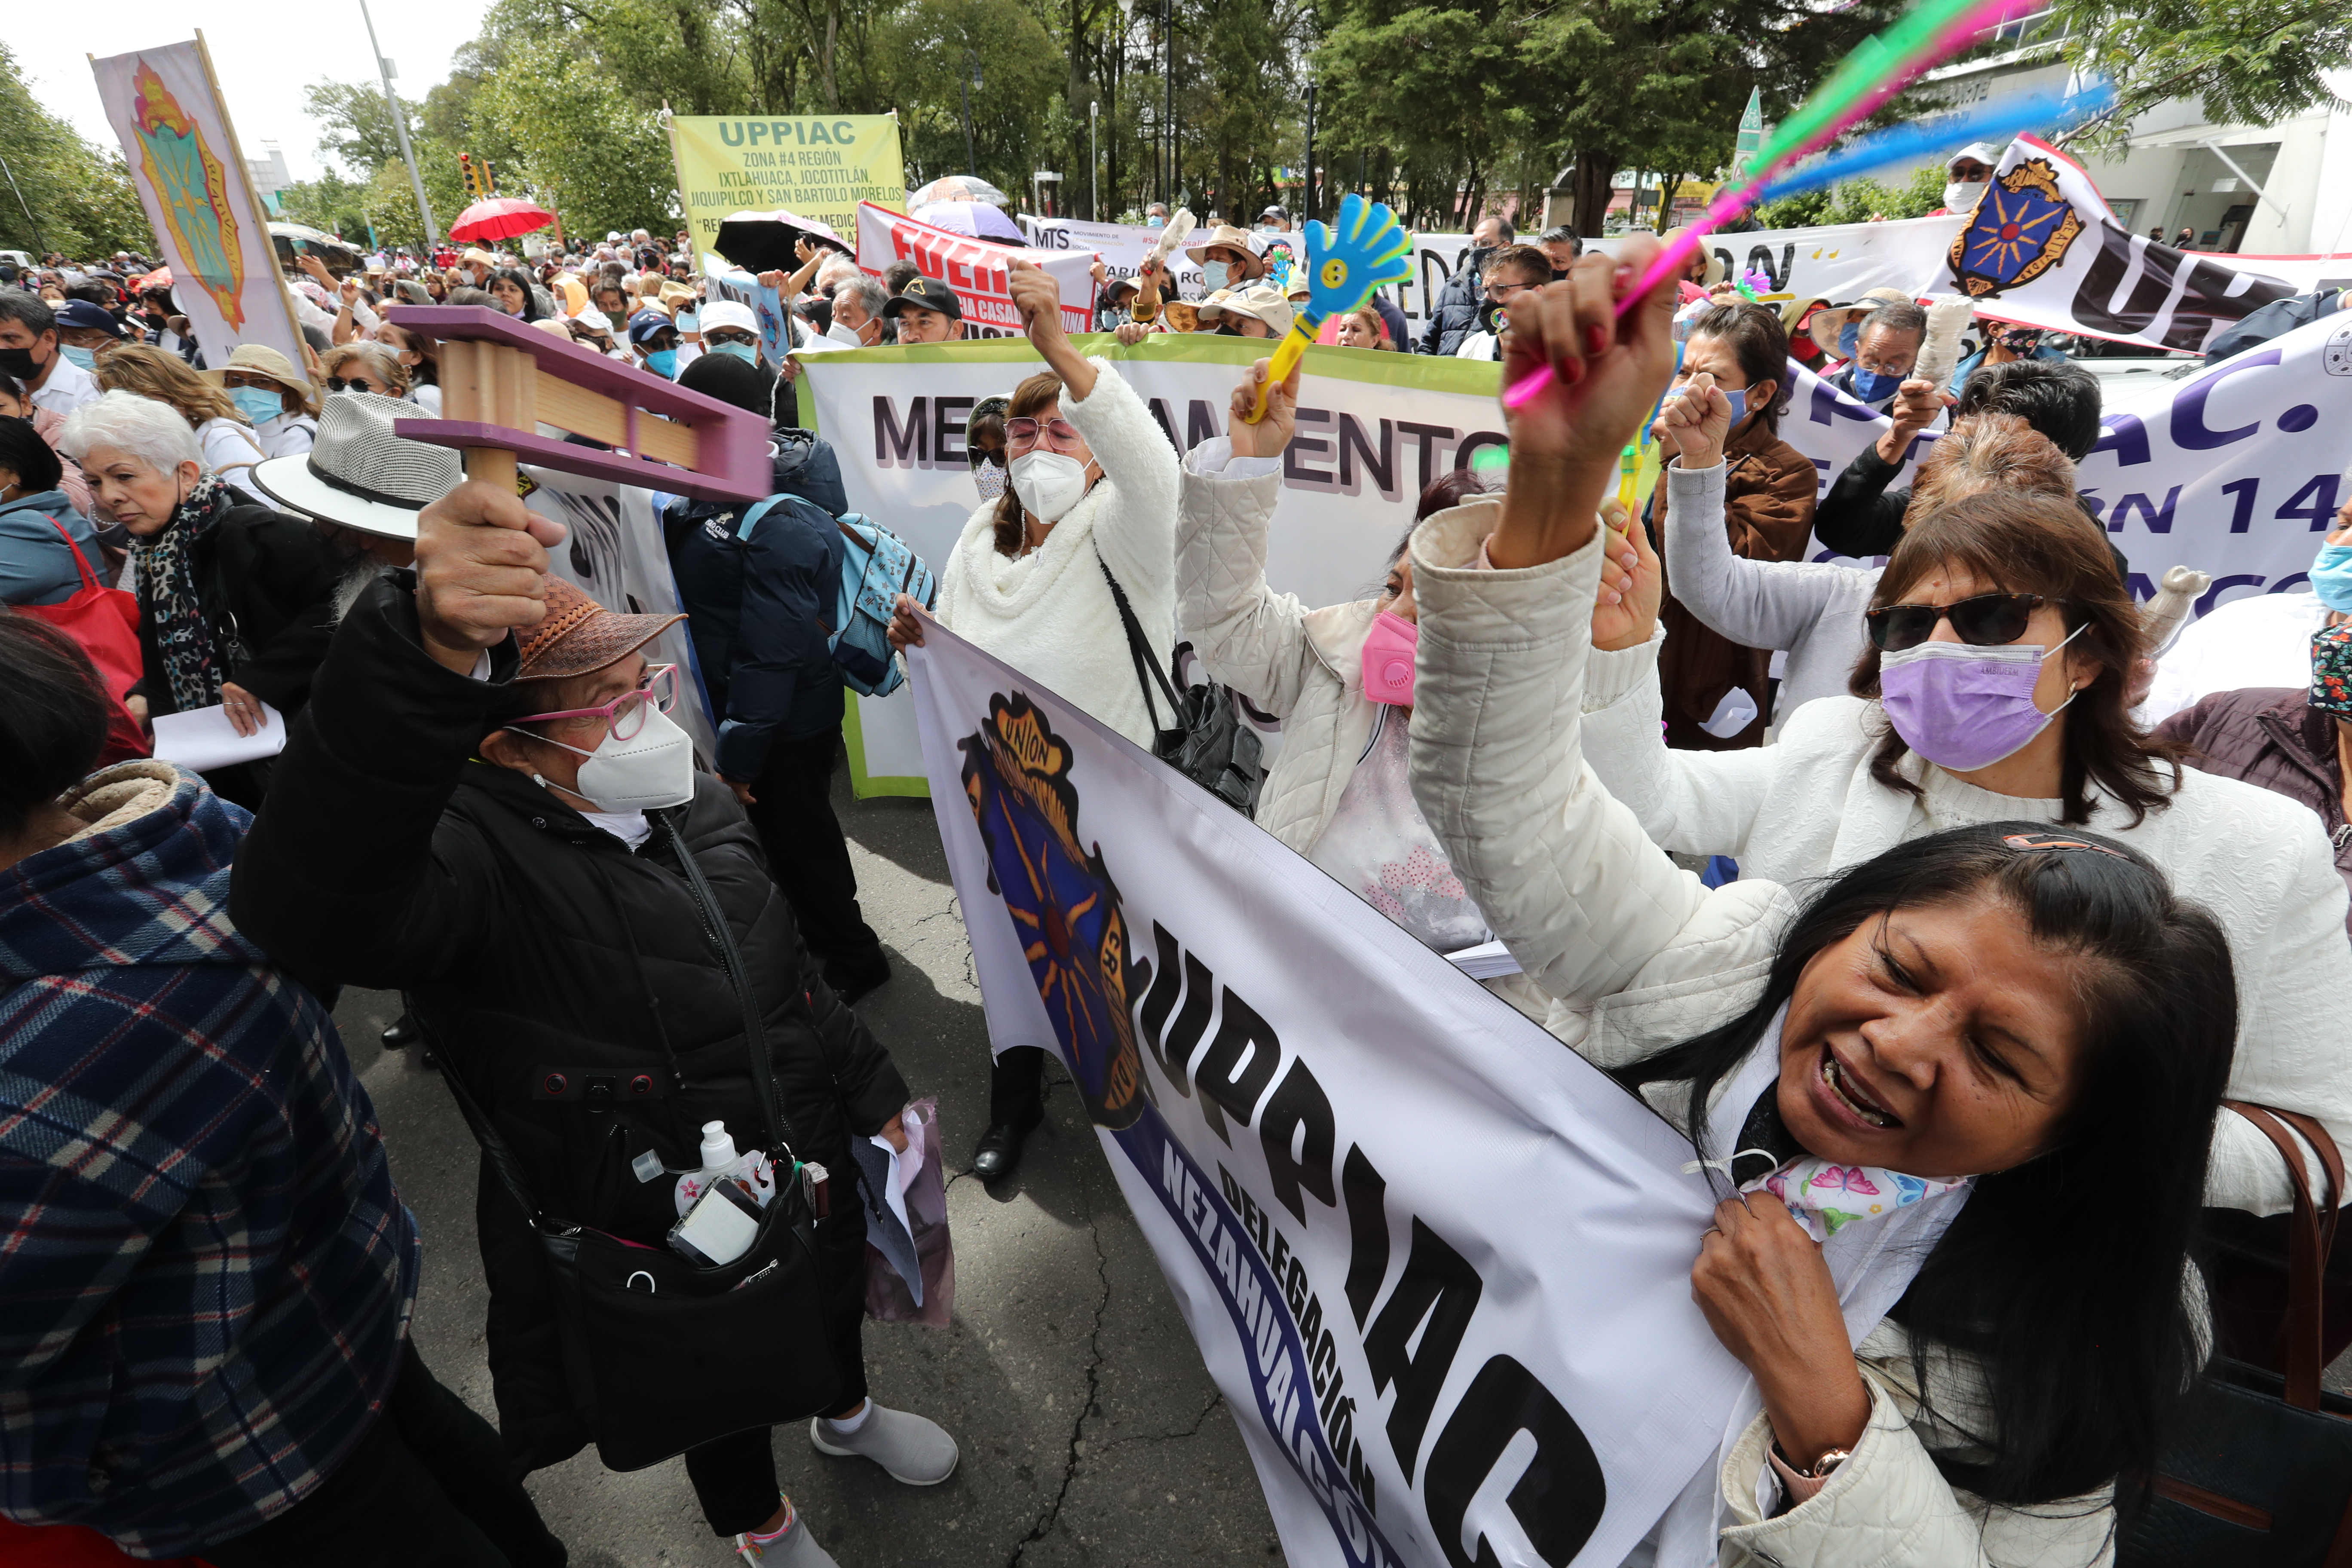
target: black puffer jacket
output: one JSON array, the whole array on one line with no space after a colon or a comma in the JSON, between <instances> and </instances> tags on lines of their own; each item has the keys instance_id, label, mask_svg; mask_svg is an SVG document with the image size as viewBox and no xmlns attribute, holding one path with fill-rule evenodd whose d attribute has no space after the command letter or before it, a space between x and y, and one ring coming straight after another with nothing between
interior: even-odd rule
<instances>
[{"instance_id":1,"label":"black puffer jacket","mask_svg":"<svg viewBox=\"0 0 2352 1568\"><path fill-rule=\"evenodd\" d=\"M495 652L488 682L450 673L419 646L411 573L396 572L373 583L344 619L236 867L231 908L237 925L293 970L318 979L406 991L448 1069L488 1111L545 1213L657 1247L676 1217L670 1176L638 1182L631 1162L649 1150L673 1171L696 1164L701 1122L723 1119L740 1147L765 1146L736 994L661 828L635 854L523 775L473 758L516 663L512 641ZM877 1132L909 1098L887 1054L811 965L741 808L723 784L703 776L692 802L668 814L709 883L750 972L796 1153L854 1181L847 1138ZM564 1381L541 1251L519 1207L485 1170L478 1201L480 1248L490 1289L489 1358L508 1447L529 1468L576 1452L585 1436ZM851 1384L865 1240L859 1203L836 1200L819 1237ZM615 1089L604 1103L583 1097L606 1074Z\"/></svg>"}]
</instances>

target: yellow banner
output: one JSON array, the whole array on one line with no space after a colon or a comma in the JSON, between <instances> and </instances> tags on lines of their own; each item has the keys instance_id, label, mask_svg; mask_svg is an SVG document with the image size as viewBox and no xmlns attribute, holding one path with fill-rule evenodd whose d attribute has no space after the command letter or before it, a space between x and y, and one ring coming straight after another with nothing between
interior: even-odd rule
<instances>
[{"instance_id":1,"label":"yellow banner","mask_svg":"<svg viewBox=\"0 0 2352 1568\"><path fill-rule=\"evenodd\" d=\"M907 191L898 121L890 115L845 115L823 117L676 116L671 122L673 148L696 257L713 247L721 219L739 211L783 209L829 225L854 245L860 200L898 209Z\"/></svg>"}]
</instances>

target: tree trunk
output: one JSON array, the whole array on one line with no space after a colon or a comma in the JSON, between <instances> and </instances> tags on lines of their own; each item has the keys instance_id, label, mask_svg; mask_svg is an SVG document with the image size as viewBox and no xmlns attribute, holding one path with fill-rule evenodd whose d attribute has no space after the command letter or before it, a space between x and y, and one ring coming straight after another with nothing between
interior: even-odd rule
<instances>
[{"instance_id":1,"label":"tree trunk","mask_svg":"<svg viewBox=\"0 0 2352 1568\"><path fill-rule=\"evenodd\" d=\"M1597 148L1576 148L1570 185L1573 212L1571 220L1581 237L1595 237L1602 236L1617 156L1615 149Z\"/></svg>"}]
</instances>

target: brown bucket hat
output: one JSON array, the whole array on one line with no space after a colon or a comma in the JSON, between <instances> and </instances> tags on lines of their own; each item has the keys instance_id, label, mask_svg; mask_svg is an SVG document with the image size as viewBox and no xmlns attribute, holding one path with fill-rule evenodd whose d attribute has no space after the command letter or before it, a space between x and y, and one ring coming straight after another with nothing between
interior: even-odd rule
<instances>
[{"instance_id":1,"label":"brown bucket hat","mask_svg":"<svg viewBox=\"0 0 2352 1568\"><path fill-rule=\"evenodd\" d=\"M551 575L546 579L545 616L538 625L517 632L520 659L517 679L561 679L589 673L625 657L687 616L614 613L606 609L583 591L563 579Z\"/></svg>"}]
</instances>

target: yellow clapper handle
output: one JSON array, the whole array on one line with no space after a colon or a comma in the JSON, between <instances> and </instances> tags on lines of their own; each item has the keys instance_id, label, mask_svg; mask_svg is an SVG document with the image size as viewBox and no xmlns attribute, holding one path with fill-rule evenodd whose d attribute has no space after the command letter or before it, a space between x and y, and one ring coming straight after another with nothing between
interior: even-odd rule
<instances>
[{"instance_id":1,"label":"yellow clapper handle","mask_svg":"<svg viewBox=\"0 0 2352 1568\"><path fill-rule=\"evenodd\" d=\"M1323 321L1358 308L1379 288L1410 279L1412 238L1386 205L1369 203L1352 192L1342 201L1336 227L1328 227L1318 220L1307 223L1307 235L1310 293L1307 304L1275 351L1265 381L1259 385L1256 405L1244 421L1255 425L1265 417L1270 388L1288 376L1315 341Z\"/></svg>"}]
</instances>

